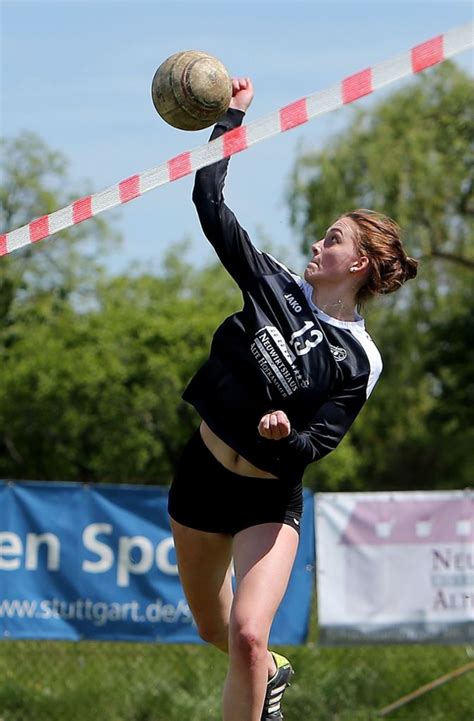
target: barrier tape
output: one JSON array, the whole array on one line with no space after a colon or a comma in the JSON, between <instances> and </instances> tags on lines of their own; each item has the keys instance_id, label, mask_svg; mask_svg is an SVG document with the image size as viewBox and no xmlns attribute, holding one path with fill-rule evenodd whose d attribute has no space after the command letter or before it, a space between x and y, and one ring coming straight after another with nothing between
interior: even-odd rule
<instances>
[{"instance_id":1,"label":"barrier tape","mask_svg":"<svg viewBox=\"0 0 474 721\"><path fill-rule=\"evenodd\" d=\"M406 76L420 72L474 46L474 23L468 23L429 40L414 47L409 51L387 60L371 68L365 69L344 79L336 85L298 100L270 114L241 127L236 128L207 144L181 154L156 167L130 177L98 193L81 198L64 208L36 219L16 230L0 235L0 256L8 254L26 245L37 242L107 210L130 201L159 186L179 179L217 161L245 150L263 140L301 125L318 116L350 103Z\"/></svg>"}]
</instances>

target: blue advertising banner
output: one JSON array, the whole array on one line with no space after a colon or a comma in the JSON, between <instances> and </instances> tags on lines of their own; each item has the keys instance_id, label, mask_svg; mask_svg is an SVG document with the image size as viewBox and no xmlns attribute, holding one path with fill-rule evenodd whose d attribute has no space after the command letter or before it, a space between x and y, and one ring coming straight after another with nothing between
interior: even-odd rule
<instances>
[{"instance_id":1,"label":"blue advertising banner","mask_svg":"<svg viewBox=\"0 0 474 721\"><path fill-rule=\"evenodd\" d=\"M171 643L196 643L200 641L179 581L174 548L167 512L167 488L156 486L88 485L54 482L0 482L0 638L90 639L144 641ZM307 638L315 567L313 494L305 490L305 505L301 528L301 542L289 586L272 628L271 641L276 644L301 644Z\"/></svg>"}]
</instances>

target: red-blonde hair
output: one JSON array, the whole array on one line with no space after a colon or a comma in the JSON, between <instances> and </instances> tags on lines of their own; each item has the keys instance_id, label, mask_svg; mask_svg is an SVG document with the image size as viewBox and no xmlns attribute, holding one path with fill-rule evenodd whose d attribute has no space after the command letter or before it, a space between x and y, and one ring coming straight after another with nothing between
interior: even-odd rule
<instances>
[{"instance_id":1,"label":"red-blonde hair","mask_svg":"<svg viewBox=\"0 0 474 721\"><path fill-rule=\"evenodd\" d=\"M369 260L369 270L364 283L356 293L356 302L360 304L377 294L387 294L398 290L406 281L415 277L417 273L418 261L408 256L403 247L400 237L400 229L397 223L389 217L375 211L364 209L359 209L346 213L342 216L353 220L357 226L356 243L360 254L366 256Z\"/></svg>"}]
</instances>

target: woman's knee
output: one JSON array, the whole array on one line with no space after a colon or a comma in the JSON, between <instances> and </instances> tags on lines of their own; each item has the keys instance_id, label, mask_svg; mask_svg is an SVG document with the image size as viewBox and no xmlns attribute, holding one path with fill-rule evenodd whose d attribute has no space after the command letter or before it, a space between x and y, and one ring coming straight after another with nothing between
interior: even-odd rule
<instances>
[{"instance_id":1,"label":"woman's knee","mask_svg":"<svg viewBox=\"0 0 474 721\"><path fill-rule=\"evenodd\" d=\"M225 649L228 644L228 626L220 625L207 621L197 621L197 628L200 638L207 643L212 645L220 649Z\"/></svg>"},{"instance_id":2,"label":"woman's knee","mask_svg":"<svg viewBox=\"0 0 474 721\"><path fill-rule=\"evenodd\" d=\"M267 630L264 624L257 623L252 619L248 619L240 621L234 618L231 622L229 635L231 651L247 659L249 663L257 661L266 656L267 652L269 629Z\"/></svg>"}]
</instances>

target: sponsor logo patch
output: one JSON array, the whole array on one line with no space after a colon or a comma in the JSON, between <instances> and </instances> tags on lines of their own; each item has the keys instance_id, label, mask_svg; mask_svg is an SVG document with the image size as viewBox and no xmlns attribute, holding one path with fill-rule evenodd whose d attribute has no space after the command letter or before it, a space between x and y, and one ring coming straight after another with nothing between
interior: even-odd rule
<instances>
[{"instance_id":1,"label":"sponsor logo patch","mask_svg":"<svg viewBox=\"0 0 474 721\"><path fill-rule=\"evenodd\" d=\"M291 293L286 293L284 296L288 304L295 312L295 313L299 313L302 311L302 307L300 304L294 297Z\"/></svg>"},{"instance_id":2,"label":"sponsor logo patch","mask_svg":"<svg viewBox=\"0 0 474 721\"><path fill-rule=\"evenodd\" d=\"M347 356L347 352L344 348L330 344L330 348L334 358L338 362L345 360Z\"/></svg>"}]
</instances>

